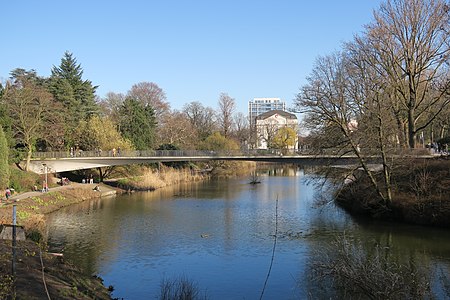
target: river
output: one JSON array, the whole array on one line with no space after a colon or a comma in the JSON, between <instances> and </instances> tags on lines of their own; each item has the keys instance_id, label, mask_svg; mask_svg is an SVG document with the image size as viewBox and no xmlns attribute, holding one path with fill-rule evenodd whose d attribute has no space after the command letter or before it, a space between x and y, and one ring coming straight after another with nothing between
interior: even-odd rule
<instances>
[{"instance_id":1,"label":"river","mask_svg":"<svg viewBox=\"0 0 450 300\"><path fill-rule=\"evenodd\" d=\"M92 200L57 211L48 217L48 239L50 251L63 252L66 259L79 265L89 274L96 274L103 278L105 286L114 286L113 297L128 299L159 299L161 282L184 278L195 284L207 299L259 299L262 295L264 299L301 299L319 297L318 283L311 276L313 263L320 261L336 240L345 238L356 239L370 252L377 244L400 260L413 261L434 270L433 288L439 297L445 295L437 274L448 272L450 268L450 236L448 230L400 224L357 221L332 203L320 207L316 205L318 199L329 201L329 191L313 184L312 176L300 168L281 167L260 173L261 184L251 185L246 177L185 184L152 192L142 192Z\"/></svg>"}]
</instances>

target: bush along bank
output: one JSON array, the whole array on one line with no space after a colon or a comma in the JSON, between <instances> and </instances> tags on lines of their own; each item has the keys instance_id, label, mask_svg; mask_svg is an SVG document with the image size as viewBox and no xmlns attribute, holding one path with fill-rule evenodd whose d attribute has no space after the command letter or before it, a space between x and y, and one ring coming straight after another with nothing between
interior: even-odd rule
<instances>
[{"instance_id":1,"label":"bush along bank","mask_svg":"<svg viewBox=\"0 0 450 300\"><path fill-rule=\"evenodd\" d=\"M450 227L450 161L446 159L435 159L437 160L414 161L395 167L392 172L393 184L393 192L392 202L384 206L375 192L371 188L368 178L362 174L358 174L355 181L343 187L339 192L336 198L337 204L344 208L352 214L369 216L367 217L401 221L414 224L444 227Z\"/></svg>"}]
</instances>

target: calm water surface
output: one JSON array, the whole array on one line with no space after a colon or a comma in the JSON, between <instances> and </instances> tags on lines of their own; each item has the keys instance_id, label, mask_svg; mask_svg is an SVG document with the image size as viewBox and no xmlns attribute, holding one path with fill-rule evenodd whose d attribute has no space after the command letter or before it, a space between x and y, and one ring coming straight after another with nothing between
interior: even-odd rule
<instances>
[{"instance_id":1,"label":"calm water surface","mask_svg":"<svg viewBox=\"0 0 450 300\"><path fill-rule=\"evenodd\" d=\"M448 270L450 263L450 236L446 230L395 224L375 224L357 222L332 204L317 209L314 204L318 197L328 194L308 183L309 176L302 170L286 168L268 171L261 178L263 183L255 185L248 184L249 178L232 179L189 184L161 190L94 200L58 211L49 217L49 244L52 251L62 251L66 258L81 266L90 274L97 274L103 278L105 286L114 285L113 297L128 299L158 299L161 281L185 277L196 283L200 290L211 299L259 299L271 261L276 226L279 230L272 270L264 294L264 299L303 299L314 294L314 283L308 278L310 262L321 258L319 249L330 245L338 234L359 238L370 248L377 244L385 245L406 259L413 258Z\"/></svg>"}]
</instances>

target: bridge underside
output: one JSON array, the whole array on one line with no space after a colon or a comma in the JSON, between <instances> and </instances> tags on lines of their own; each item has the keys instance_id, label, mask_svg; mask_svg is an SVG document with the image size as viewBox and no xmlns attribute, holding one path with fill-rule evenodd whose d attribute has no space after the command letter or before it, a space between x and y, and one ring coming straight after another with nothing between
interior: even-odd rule
<instances>
[{"instance_id":1,"label":"bridge underside","mask_svg":"<svg viewBox=\"0 0 450 300\"><path fill-rule=\"evenodd\" d=\"M92 157L79 157L69 158L47 159L32 159L30 163L30 170L39 174L44 174L47 167L47 172L52 173L57 173L69 171L115 166L134 164L145 164L163 162L178 162L222 160L233 161L243 161L266 162L288 164L311 165L348 165L357 163L356 157L348 156L349 157L323 156L277 156L272 156L204 156L182 157Z\"/></svg>"}]
</instances>

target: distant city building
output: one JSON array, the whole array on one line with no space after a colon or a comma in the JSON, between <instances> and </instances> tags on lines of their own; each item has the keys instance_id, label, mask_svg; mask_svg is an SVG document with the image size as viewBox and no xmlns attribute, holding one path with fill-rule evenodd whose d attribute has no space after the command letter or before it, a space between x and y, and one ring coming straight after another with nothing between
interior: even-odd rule
<instances>
[{"instance_id":1,"label":"distant city building","mask_svg":"<svg viewBox=\"0 0 450 300\"><path fill-rule=\"evenodd\" d=\"M286 103L279 98L254 98L253 100L249 101L248 110L249 121L251 126L255 124L255 121L256 117L260 115L269 111L276 110L286 111Z\"/></svg>"},{"instance_id":2,"label":"distant city building","mask_svg":"<svg viewBox=\"0 0 450 300\"><path fill-rule=\"evenodd\" d=\"M288 127L292 128L296 133L298 130L298 120L295 114L290 113L282 110L272 110L259 115L255 118L256 142L256 149L268 149L270 144L272 140L275 136L280 128L284 127ZM298 135L296 138L295 144L288 149L298 149Z\"/></svg>"}]
</instances>

